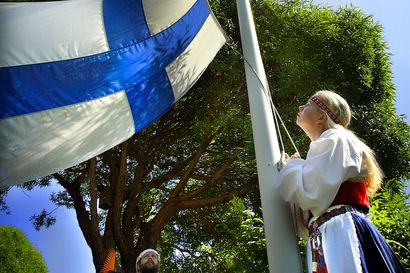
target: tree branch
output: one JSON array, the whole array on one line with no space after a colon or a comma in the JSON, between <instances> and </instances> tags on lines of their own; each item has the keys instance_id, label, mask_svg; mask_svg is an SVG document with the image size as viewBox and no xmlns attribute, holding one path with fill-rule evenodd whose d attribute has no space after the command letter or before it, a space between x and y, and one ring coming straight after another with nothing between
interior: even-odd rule
<instances>
[{"instance_id":1,"label":"tree branch","mask_svg":"<svg viewBox=\"0 0 410 273\"><path fill-rule=\"evenodd\" d=\"M129 188L129 194L127 198L127 203L123 213L122 222L124 233L125 240L128 242L132 242L134 237L134 231L137 224L136 219L139 217L138 200L143 184L143 180L146 175L146 164L143 151L142 153L139 143L134 143L132 147L137 147L132 151L136 153L135 154L137 162L138 163L134 171L134 175L133 180ZM134 141L142 142L142 138L140 134L137 134Z\"/></svg>"},{"instance_id":2,"label":"tree branch","mask_svg":"<svg viewBox=\"0 0 410 273\"><path fill-rule=\"evenodd\" d=\"M186 199L191 199L197 196L210 188L215 185L225 172L235 160L237 157L237 152L233 152L235 153L230 154L227 158L219 167L205 184L198 188L182 196L181 197L181 198Z\"/></svg>"},{"instance_id":3,"label":"tree branch","mask_svg":"<svg viewBox=\"0 0 410 273\"><path fill-rule=\"evenodd\" d=\"M234 196L238 196L243 195L247 193L255 186L255 183L256 182L252 181L238 188L222 194L208 197L204 198L189 200L183 200L179 199L179 207L182 209L192 209L201 207L206 206L214 205L219 203L223 203L228 201L232 199Z\"/></svg>"},{"instance_id":4,"label":"tree branch","mask_svg":"<svg viewBox=\"0 0 410 273\"><path fill-rule=\"evenodd\" d=\"M186 185L186 184L189 180L190 177L194 170L196 165L209 144L211 139L210 139L208 134L207 133L202 136L201 141L201 142L188 167L175 188L172 192L171 195L170 199L176 198Z\"/></svg>"},{"instance_id":5,"label":"tree branch","mask_svg":"<svg viewBox=\"0 0 410 273\"><path fill-rule=\"evenodd\" d=\"M114 178L113 185L113 202L110 212L112 212L112 221L113 233L116 244L119 248L121 253L125 256L128 256L127 253L129 253L130 249L128 249L127 244L124 238L121 228L121 214L122 210L123 194L125 183L127 176L126 163L127 165L127 141L126 141L119 145L121 149L119 163L119 168L118 177ZM122 258L127 259L127 257Z\"/></svg>"},{"instance_id":6,"label":"tree branch","mask_svg":"<svg viewBox=\"0 0 410 273\"><path fill-rule=\"evenodd\" d=\"M171 179L180 175L183 170L184 166L186 166L193 158L193 156L191 156L186 159L173 168L173 169L166 173L153 179L144 187L143 191L148 191L153 188L158 188L165 182Z\"/></svg>"},{"instance_id":7,"label":"tree branch","mask_svg":"<svg viewBox=\"0 0 410 273\"><path fill-rule=\"evenodd\" d=\"M67 191L70 195L73 200L74 207L79 225L84 237L92 252L93 260L95 266L97 267L103 262L104 256L104 250L101 239L99 233L98 236L92 231L91 222L88 211L86 209L86 205L83 199L80 188L80 183L85 177L84 173L76 178L73 183L68 182L64 177L57 173L52 174Z\"/></svg>"},{"instance_id":8,"label":"tree branch","mask_svg":"<svg viewBox=\"0 0 410 273\"><path fill-rule=\"evenodd\" d=\"M89 186L90 200L90 218L91 224L90 228L92 233L93 233L93 237L94 237L100 241L101 237L99 233L99 225L98 221L97 204L97 195L96 174L96 159L95 157L89 160L88 169ZM102 244L102 242L98 242L98 244Z\"/></svg>"}]
</instances>

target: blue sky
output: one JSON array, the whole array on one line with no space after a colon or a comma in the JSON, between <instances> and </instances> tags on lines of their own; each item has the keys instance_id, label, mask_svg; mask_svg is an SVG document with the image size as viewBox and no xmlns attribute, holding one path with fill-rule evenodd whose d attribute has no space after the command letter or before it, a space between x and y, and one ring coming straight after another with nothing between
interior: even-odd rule
<instances>
[{"instance_id":1,"label":"blue sky","mask_svg":"<svg viewBox=\"0 0 410 273\"><path fill-rule=\"evenodd\" d=\"M12 189L6 199L12 215L6 215L0 211L0 225L13 225L23 230L31 242L42 254L47 264L50 273L69 273L78 272L82 273L95 272L92 262L91 252L86 243L78 226L74 211L59 207L54 214L57 218L56 224L48 229L36 232L28 220L32 214L38 213L45 207L52 209L56 207L49 200L50 192L59 190L60 186L54 183L52 187L39 189L28 192L21 189ZM398 114L405 114L409 123L410 109L408 105L410 101L410 93L407 89L410 85L410 43L410 36L408 32L408 26L410 26L410 17L408 13L410 9L410 0L365 0L347 1L343 0L321 1L315 0L314 3L326 3L331 6L348 5L353 2L353 6L360 7L365 13L374 15L374 19L382 24L384 28L384 37L389 45L393 66L394 80L397 90L396 108Z\"/></svg>"},{"instance_id":2,"label":"blue sky","mask_svg":"<svg viewBox=\"0 0 410 273\"><path fill-rule=\"evenodd\" d=\"M11 214L6 216L4 212L0 212L0 225L12 225L22 229L31 242L40 252L45 260L50 273L72 273L77 272L82 273L95 272L93 265L91 252L86 243L77 223L75 211L61 207L56 210L53 215L57 218L56 224L48 229L43 229L36 231L29 220L30 216L34 214L39 214L43 208L51 210L57 207L49 201L50 195L53 191L58 191L63 188L54 181L52 187L44 188L36 188L30 192L19 188L13 188L8 195L6 201L10 208Z\"/></svg>"}]
</instances>

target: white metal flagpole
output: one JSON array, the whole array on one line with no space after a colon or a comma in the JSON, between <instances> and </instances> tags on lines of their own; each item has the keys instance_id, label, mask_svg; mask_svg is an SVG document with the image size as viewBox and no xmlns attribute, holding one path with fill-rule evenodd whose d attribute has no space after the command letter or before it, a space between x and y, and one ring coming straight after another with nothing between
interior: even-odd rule
<instances>
[{"instance_id":1,"label":"white metal flagpole","mask_svg":"<svg viewBox=\"0 0 410 273\"><path fill-rule=\"evenodd\" d=\"M266 89L266 77L261 57L249 0L237 0L237 5L240 28L243 53L245 60L245 69L252 124L255 149L261 198L265 232L266 236L266 243L269 265L269 269L271 273L287 272L295 273L302 272L301 262L297 243L291 216L289 205L284 202L275 190L274 185L278 172L276 165L280 158L280 153L273 115Z\"/></svg>"}]
</instances>

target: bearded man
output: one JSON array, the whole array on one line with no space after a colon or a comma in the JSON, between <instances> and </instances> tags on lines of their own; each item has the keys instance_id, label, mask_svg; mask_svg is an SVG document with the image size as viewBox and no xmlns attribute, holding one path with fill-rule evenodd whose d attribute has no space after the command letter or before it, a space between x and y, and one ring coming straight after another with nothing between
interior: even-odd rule
<instances>
[{"instance_id":1,"label":"bearded man","mask_svg":"<svg viewBox=\"0 0 410 273\"><path fill-rule=\"evenodd\" d=\"M143 251L142 251L138 257L137 256L136 265L136 269L138 273L157 273L159 272L160 264L160 256L158 252L156 250L152 249L147 249Z\"/></svg>"}]
</instances>

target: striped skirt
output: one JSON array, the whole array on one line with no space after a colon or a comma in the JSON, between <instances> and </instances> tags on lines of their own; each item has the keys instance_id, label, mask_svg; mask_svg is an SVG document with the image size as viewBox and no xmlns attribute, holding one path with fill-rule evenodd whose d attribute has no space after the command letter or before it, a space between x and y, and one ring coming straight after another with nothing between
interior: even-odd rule
<instances>
[{"instance_id":1,"label":"striped skirt","mask_svg":"<svg viewBox=\"0 0 410 273\"><path fill-rule=\"evenodd\" d=\"M335 206L320 216L312 219L309 224L309 239L307 245L307 260L308 272L317 273L388 273L406 273L398 258L386 241L371 222L361 213L355 209L349 206Z\"/></svg>"}]
</instances>

